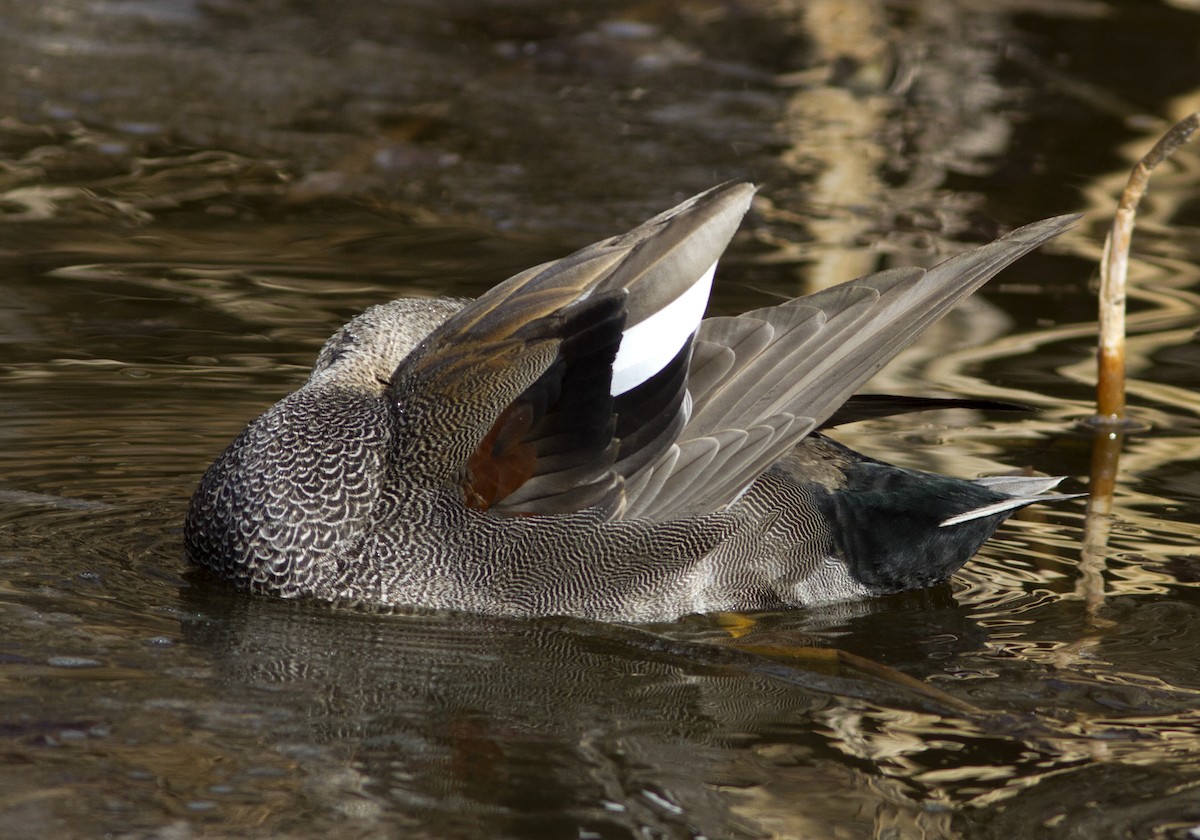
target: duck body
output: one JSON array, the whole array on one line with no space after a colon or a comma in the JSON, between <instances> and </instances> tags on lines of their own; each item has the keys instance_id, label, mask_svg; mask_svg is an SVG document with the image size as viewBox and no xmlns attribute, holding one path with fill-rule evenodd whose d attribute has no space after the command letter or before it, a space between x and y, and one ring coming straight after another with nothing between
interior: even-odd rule
<instances>
[{"instance_id":1,"label":"duck body","mask_svg":"<svg viewBox=\"0 0 1200 840\"><path fill-rule=\"evenodd\" d=\"M400 300L371 308L338 331L324 346L307 383L252 422L210 467L191 501L184 531L188 557L250 591L385 607L417 606L516 616L567 615L614 621L666 621L688 613L802 606L871 596L939 583L968 560L1010 512L1048 496L1055 479L962 480L906 470L862 456L819 433L821 426L882 412L852 392L935 318L1009 262L1062 230L1070 219L1049 220L930 270L885 271L807 298L741 316L701 320L715 264L749 205L752 187L734 183L709 191L625 234L516 276L476 300Z\"/></svg>"}]
</instances>

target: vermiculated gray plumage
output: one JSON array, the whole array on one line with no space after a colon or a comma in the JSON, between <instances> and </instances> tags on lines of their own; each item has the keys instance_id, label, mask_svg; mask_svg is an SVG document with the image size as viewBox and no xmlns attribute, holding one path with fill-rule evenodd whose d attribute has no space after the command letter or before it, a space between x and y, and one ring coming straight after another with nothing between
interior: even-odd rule
<instances>
[{"instance_id":1,"label":"vermiculated gray plumage","mask_svg":"<svg viewBox=\"0 0 1200 840\"><path fill-rule=\"evenodd\" d=\"M371 308L338 331L324 346L308 382L255 420L211 466L193 497L184 530L188 557L252 591L379 605L414 605L518 616L564 614L604 620L660 621L691 612L807 605L903 590L942 581L968 559L1012 510L1048 497L1053 479L962 480L901 469L857 454L814 431L831 422L921 407L919 401L877 402L852 397L863 382L947 310L1008 264L1066 228L1069 216L1036 223L932 268L882 271L807 297L737 316L688 322L713 268L749 206L753 187L731 183L702 194L626 233L514 276L476 300L400 300Z\"/></svg>"}]
</instances>

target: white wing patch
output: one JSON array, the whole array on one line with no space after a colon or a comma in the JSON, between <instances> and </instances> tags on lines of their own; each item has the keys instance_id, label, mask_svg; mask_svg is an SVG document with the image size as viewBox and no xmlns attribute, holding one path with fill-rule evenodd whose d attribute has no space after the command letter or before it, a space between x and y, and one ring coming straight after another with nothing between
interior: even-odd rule
<instances>
[{"instance_id":1,"label":"white wing patch","mask_svg":"<svg viewBox=\"0 0 1200 840\"><path fill-rule=\"evenodd\" d=\"M666 306L624 332L613 366L611 396L618 396L640 385L664 368L679 352L698 327L706 309L717 264L716 262L689 288Z\"/></svg>"}]
</instances>

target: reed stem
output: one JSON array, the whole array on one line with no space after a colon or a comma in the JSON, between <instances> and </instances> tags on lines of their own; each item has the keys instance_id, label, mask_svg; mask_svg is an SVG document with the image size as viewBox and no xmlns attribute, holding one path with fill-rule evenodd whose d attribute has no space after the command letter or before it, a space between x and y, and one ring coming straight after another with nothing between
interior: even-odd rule
<instances>
[{"instance_id":1,"label":"reed stem","mask_svg":"<svg viewBox=\"0 0 1200 840\"><path fill-rule=\"evenodd\" d=\"M1111 229L1106 239L1101 260L1097 402L1096 420L1102 424L1123 424L1125 417L1125 318L1128 259L1137 208L1148 186L1151 172L1161 162L1171 156L1178 147L1189 141L1200 126L1200 112L1194 112L1167 131L1154 146L1134 167L1120 198Z\"/></svg>"}]
</instances>

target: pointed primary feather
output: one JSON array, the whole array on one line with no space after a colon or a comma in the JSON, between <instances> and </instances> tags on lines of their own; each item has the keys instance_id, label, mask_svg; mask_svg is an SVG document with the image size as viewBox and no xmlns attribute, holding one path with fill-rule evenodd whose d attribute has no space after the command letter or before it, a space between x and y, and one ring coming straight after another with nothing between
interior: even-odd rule
<instances>
[{"instance_id":1,"label":"pointed primary feather","mask_svg":"<svg viewBox=\"0 0 1200 840\"><path fill-rule=\"evenodd\" d=\"M761 441L743 457L727 457L724 470L706 473L699 482L687 476L688 493L673 490L674 476L655 475L656 499L635 498L630 488L649 487L651 482L630 481L626 508L657 519L716 510L733 501L759 474L812 430L832 416L863 383L942 315L1010 263L1065 230L1078 217L1062 216L1025 226L994 242L956 256L928 270L895 269L872 274L810 296L732 318L704 320L695 341L693 377L688 383L693 399L693 413L676 446L684 447L693 439L708 438L725 429L747 429L777 415L790 415L798 420L780 425L778 434L764 447ZM666 465L669 453L646 469L655 472Z\"/></svg>"}]
</instances>

